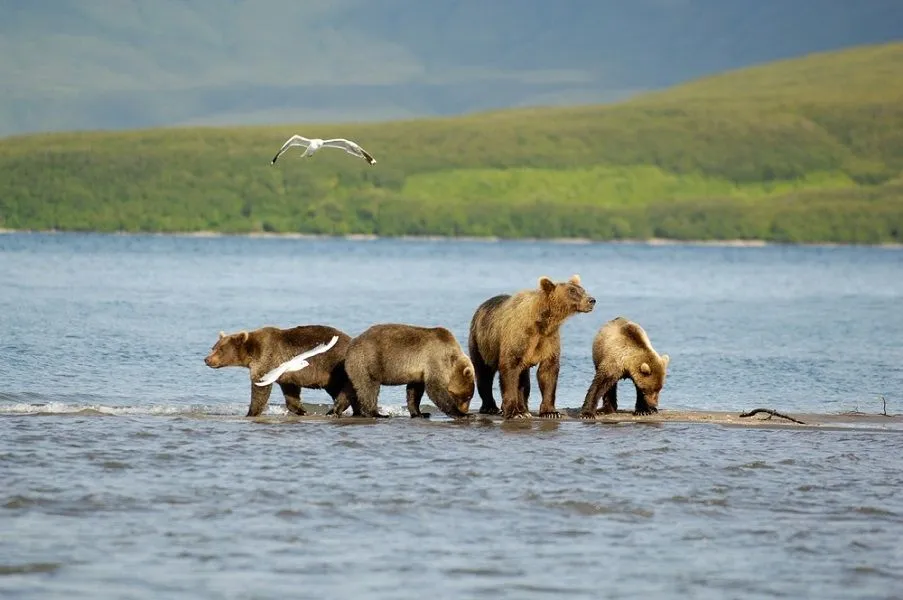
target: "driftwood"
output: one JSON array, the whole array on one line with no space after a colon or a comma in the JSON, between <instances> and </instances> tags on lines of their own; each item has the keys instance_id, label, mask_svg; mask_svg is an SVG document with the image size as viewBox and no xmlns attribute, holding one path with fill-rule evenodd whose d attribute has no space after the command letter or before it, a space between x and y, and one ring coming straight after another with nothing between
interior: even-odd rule
<instances>
[{"instance_id":1,"label":"driftwood","mask_svg":"<svg viewBox=\"0 0 903 600\"><path fill-rule=\"evenodd\" d=\"M763 408L757 408L748 412L739 414L741 418L754 416L759 413L765 413L769 415L765 420L769 420L773 417L777 417L785 419L798 424L805 424L804 422L771 409Z\"/></svg>"}]
</instances>

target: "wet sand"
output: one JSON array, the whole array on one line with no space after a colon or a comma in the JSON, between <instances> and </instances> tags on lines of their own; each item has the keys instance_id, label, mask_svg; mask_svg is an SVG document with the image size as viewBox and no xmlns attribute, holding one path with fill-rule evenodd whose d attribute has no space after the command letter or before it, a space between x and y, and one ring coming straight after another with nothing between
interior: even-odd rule
<instances>
[{"instance_id":1,"label":"wet sand","mask_svg":"<svg viewBox=\"0 0 903 600\"><path fill-rule=\"evenodd\" d=\"M778 412L796 421L792 421L779 416L762 413L744 417L739 416L758 408L773 410L769 407L754 407L748 410L735 412L721 411L660 409L655 415L635 416L628 410L622 410L612 414L600 415L593 421L581 419L577 408L563 408L561 419L542 419L534 410L532 419L523 419L504 421L499 415L482 415L471 411L470 418L460 422L503 423L507 426L524 426L568 422L609 425L683 423L710 424L733 427L756 427L794 429L867 430L903 432L903 415L890 415L862 413L800 413ZM257 422L320 421L347 424L376 422L382 420L344 416L340 420L325 415L331 406L324 404L305 404L308 414L301 417L293 415L267 415L255 418ZM433 406L424 404L422 408L423 412L430 413L433 418L417 422L429 421L446 424L455 422ZM389 416L394 420L411 420L407 413Z\"/></svg>"},{"instance_id":2,"label":"wet sand","mask_svg":"<svg viewBox=\"0 0 903 600\"><path fill-rule=\"evenodd\" d=\"M267 413L251 419L240 413L227 414L193 411L174 413L152 413L145 415L160 418L182 418L223 421L250 421L263 424L285 424L301 422L318 422L342 425L362 425L388 421L423 424L432 423L447 425L500 425L506 428L532 428L547 429L561 423L575 422L590 425L622 426L627 425L700 424L720 425L724 427L879 431L903 433L903 415L859 412L825 413L775 411L770 407L756 407L740 411L687 410L663 409L652 415L634 416L629 408L610 414L598 414L595 420L582 419L579 414L580 408L561 408L561 419L541 418L536 410L531 412L533 418L506 420L499 415L484 415L472 410L466 419L452 419L432 405L425 403L421 406L423 413L431 415L426 419L411 419L404 405L380 406L387 419L353 417L348 411L339 419L326 415L332 405L304 403L307 415L300 416L289 413ZM87 407L80 410L59 412L43 410L43 405L36 405L34 412L20 411L3 416L12 417L93 416L114 418L121 415L96 407Z\"/></svg>"}]
</instances>

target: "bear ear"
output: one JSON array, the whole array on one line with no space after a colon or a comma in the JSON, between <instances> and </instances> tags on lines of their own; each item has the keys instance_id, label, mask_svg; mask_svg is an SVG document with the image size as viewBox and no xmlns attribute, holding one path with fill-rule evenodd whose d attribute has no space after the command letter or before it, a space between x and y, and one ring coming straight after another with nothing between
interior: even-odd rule
<instances>
[{"instance_id":1,"label":"bear ear","mask_svg":"<svg viewBox=\"0 0 903 600\"><path fill-rule=\"evenodd\" d=\"M242 343L246 343L248 341L249 337L249 332L247 331L243 331L240 333L241 337L241 341Z\"/></svg>"},{"instance_id":2,"label":"bear ear","mask_svg":"<svg viewBox=\"0 0 903 600\"><path fill-rule=\"evenodd\" d=\"M538 281L540 289L545 292L549 293L554 290L555 284L550 278L546 276L541 276Z\"/></svg>"},{"instance_id":3,"label":"bear ear","mask_svg":"<svg viewBox=\"0 0 903 600\"><path fill-rule=\"evenodd\" d=\"M574 284L577 285L581 285L581 279L579 275L580 274L574 274L569 280L569 282Z\"/></svg>"},{"instance_id":4,"label":"bear ear","mask_svg":"<svg viewBox=\"0 0 903 600\"><path fill-rule=\"evenodd\" d=\"M219 339L226 337L226 336L225 332L221 330L218 335Z\"/></svg>"},{"instance_id":5,"label":"bear ear","mask_svg":"<svg viewBox=\"0 0 903 600\"><path fill-rule=\"evenodd\" d=\"M651 369L648 363L644 362L640 365L640 370L642 374L646 375L650 375L651 373Z\"/></svg>"},{"instance_id":6,"label":"bear ear","mask_svg":"<svg viewBox=\"0 0 903 600\"><path fill-rule=\"evenodd\" d=\"M670 360L670 356L667 354L665 354L661 356L661 358L666 368L669 364Z\"/></svg>"},{"instance_id":7,"label":"bear ear","mask_svg":"<svg viewBox=\"0 0 903 600\"><path fill-rule=\"evenodd\" d=\"M474 373L474 371L472 367L468 365L464 368L463 373L465 377L473 377Z\"/></svg>"}]
</instances>

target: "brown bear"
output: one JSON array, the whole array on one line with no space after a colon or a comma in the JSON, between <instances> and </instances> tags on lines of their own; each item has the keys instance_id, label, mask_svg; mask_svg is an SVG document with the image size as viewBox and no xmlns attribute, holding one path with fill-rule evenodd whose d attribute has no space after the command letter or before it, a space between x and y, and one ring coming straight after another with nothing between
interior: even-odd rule
<instances>
[{"instance_id":1,"label":"brown bear","mask_svg":"<svg viewBox=\"0 0 903 600\"><path fill-rule=\"evenodd\" d=\"M593 341L592 352L595 374L586 394L585 401L580 414L581 418L592 419L596 417L598 399L603 398L602 413L613 413L617 411L617 384L619 380L630 378L636 387L636 401L633 415L646 415L657 412L659 395L666 379L669 355L659 355L654 349L644 329L638 324L623 317L617 317L604 324L597 333Z\"/></svg>"},{"instance_id":2,"label":"brown bear","mask_svg":"<svg viewBox=\"0 0 903 600\"><path fill-rule=\"evenodd\" d=\"M429 417L429 413L421 413L420 404L424 391L435 406L449 416L459 418L467 415L474 392L474 371L471 362L451 332L443 327L425 327L391 323L373 325L351 341L346 352L345 367L359 403L361 416L378 416L377 401L381 385L406 385L407 406L411 417ZM337 413L341 406L337 403Z\"/></svg>"},{"instance_id":3,"label":"brown bear","mask_svg":"<svg viewBox=\"0 0 903 600\"><path fill-rule=\"evenodd\" d=\"M251 399L247 415L252 417L260 415L266 407L273 385L255 385L266 374L297 355L337 337L337 342L325 352L311 357L309 365L302 369L283 373L275 380L283 392L287 409L294 414L302 415L306 413L301 400L301 388L323 389L333 398L334 406L352 406L355 413L360 412L344 367L344 357L351 338L343 332L332 327L320 325L307 325L286 329L269 326L250 331L244 331L228 335L220 331L219 338L204 361L211 368L238 366L250 369L251 387Z\"/></svg>"},{"instance_id":4,"label":"brown bear","mask_svg":"<svg viewBox=\"0 0 903 600\"><path fill-rule=\"evenodd\" d=\"M482 404L479 412L483 414L499 414L499 409L493 397L492 389L495 373L499 373L502 401L501 412L504 418L529 418L530 368L538 365L536 376L542 397L539 413L542 418L561 418L554 404L560 365L560 329L564 321L573 314L591 312L596 302L582 287L579 275L574 274L566 283L556 283L544 276L538 279L538 289L526 290L510 295L497 295L481 303L472 317L469 336L469 351L476 375L476 384Z\"/></svg>"}]
</instances>

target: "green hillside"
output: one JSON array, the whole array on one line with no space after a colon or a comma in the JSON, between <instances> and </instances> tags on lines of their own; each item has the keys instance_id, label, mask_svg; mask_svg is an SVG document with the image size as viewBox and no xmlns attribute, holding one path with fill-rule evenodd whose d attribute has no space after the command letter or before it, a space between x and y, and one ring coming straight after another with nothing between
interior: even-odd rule
<instances>
[{"instance_id":1,"label":"green hillside","mask_svg":"<svg viewBox=\"0 0 903 600\"><path fill-rule=\"evenodd\" d=\"M750 68L692 82L620 104L572 108L510 110L452 118L355 125L169 129L36 135L0 139L0 227L15 229L273 232L409 234L526 237L729 239L735 238L817 242L903 242L903 77L903 43L821 54ZM268 161L290 134L355 138L379 160L374 167L336 150L323 150L310 160L298 160L299 150L286 154L274 168Z\"/></svg>"}]
</instances>

